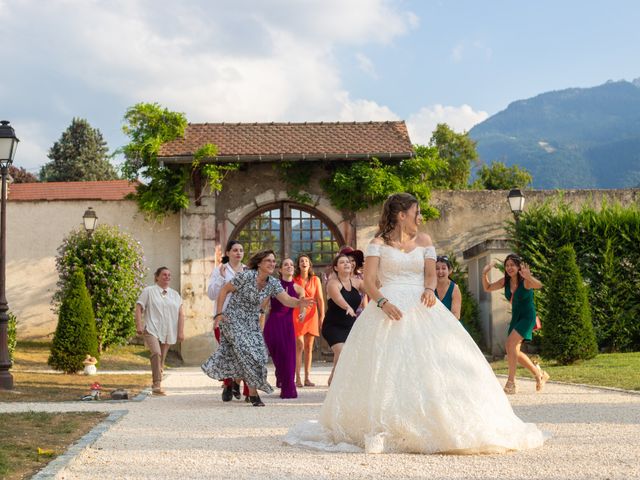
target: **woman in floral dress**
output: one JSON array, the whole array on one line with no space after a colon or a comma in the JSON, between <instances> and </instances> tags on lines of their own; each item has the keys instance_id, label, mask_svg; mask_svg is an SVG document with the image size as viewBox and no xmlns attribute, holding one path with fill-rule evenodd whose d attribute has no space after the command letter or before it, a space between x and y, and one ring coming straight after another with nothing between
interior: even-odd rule
<instances>
[{"instance_id":1,"label":"woman in floral dress","mask_svg":"<svg viewBox=\"0 0 640 480\"><path fill-rule=\"evenodd\" d=\"M249 261L247 271L237 274L232 281L224 285L220 292L216 304L217 311L214 318L220 320L221 339L220 346L202 366L203 371L213 379L221 380L225 378L243 379L249 387L249 399L253 406L264 406L256 390L272 393L273 389L267 381L267 365L268 355L259 323L260 307L266 298L275 297L283 304L290 307L305 308L313 304L313 300L305 298L297 299L292 297L284 291L279 281L272 276L276 263L275 254L271 249L256 253ZM228 294L232 294L229 304L222 310Z\"/></svg>"}]
</instances>

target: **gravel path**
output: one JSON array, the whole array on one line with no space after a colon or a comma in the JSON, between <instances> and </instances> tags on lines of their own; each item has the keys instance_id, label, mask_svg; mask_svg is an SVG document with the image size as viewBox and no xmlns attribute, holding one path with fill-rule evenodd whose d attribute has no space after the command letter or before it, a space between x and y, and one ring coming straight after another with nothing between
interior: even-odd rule
<instances>
[{"instance_id":1,"label":"gravel path","mask_svg":"<svg viewBox=\"0 0 640 480\"><path fill-rule=\"evenodd\" d=\"M205 377L198 368L174 369L164 383L169 397L151 397L142 402L116 403L0 404L0 412L35 409L74 411L83 410L127 410L129 411L92 445L77 456L56 478L85 479L125 478L140 479L163 478L193 479L210 478L244 479L248 478L271 479L294 478L314 479L405 478L454 479L623 479L640 478L640 395L600 389L549 383L543 394L535 394L533 382L520 381L520 394L510 398L517 414L526 421L535 422L552 436L541 449L500 455L464 456L396 454L391 455L329 454L289 447L282 444L281 438L291 425L316 416L326 391L324 387L300 388L297 400L281 400L276 395L264 396L266 408L255 408L239 401L222 404L219 385ZM329 370L326 366L314 367L316 383L325 383Z\"/></svg>"}]
</instances>

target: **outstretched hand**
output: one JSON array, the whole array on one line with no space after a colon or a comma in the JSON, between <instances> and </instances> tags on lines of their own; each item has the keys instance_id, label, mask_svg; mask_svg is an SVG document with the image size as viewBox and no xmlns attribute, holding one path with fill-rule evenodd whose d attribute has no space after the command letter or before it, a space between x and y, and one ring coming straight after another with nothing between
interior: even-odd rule
<instances>
[{"instance_id":1,"label":"outstretched hand","mask_svg":"<svg viewBox=\"0 0 640 480\"><path fill-rule=\"evenodd\" d=\"M313 298L305 297L299 299L298 308L301 309L305 309L313 305L315 302Z\"/></svg>"},{"instance_id":2,"label":"outstretched hand","mask_svg":"<svg viewBox=\"0 0 640 480\"><path fill-rule=\"evenodd\" d=\"M492 260L491 262L484 266L483 270L483 274L485 274L487 273L498 264L496 260Z\"/></svg>"}]
</instances>

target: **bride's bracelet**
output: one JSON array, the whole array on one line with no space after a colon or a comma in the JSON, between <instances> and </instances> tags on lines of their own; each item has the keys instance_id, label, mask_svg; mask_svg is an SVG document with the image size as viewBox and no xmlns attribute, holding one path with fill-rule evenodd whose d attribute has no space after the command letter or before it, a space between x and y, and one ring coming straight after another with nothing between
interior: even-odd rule
<instances>
[{"instance_id":1,"label":"bride's bracelet","mask_svg":"<svg viewBox=\"0 0 640 480\"><path fill-rule=\"evenodd\" d=\"M435 290L433 288L429 287L425 287L424 289L425 291L429 290L433 292L435 295Z\"/></svg>"},{"instance_id":2,"label":"bride's bracelet","mask_svg":"<svg viewBox=\"0 0 640 480\"><path fill-rule=\"evenodd\" d=\"M384 304L386 304L388 301L388 299L384 297L382 297L378 299L376 303L378 308L382 308Z\"/></svg>"}]
</instances>

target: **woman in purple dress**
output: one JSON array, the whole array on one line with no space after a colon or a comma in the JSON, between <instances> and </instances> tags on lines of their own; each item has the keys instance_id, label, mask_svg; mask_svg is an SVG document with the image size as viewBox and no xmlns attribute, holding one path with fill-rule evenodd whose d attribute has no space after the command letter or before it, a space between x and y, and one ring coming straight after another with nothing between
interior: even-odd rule
<instances>
[{"instance_id":1,"label":"woman in purple dress","mask_svg":"<svg viewBox=\"0 0 640 480\"><path fill-rule=\"evenodd\" d=\"M280 398L297 398L297 391L295 383L296 349L293 319L293 308L285 306L276 298L272 298L269 315L264 328L264 339L275 367L276 386L281 389ZM294 264L293 259L284 259L281 264L280 271L280 282L283 288L291 297L298 298L304 297L304 289L293 282Z\"/></svg>"}]
</instances>

